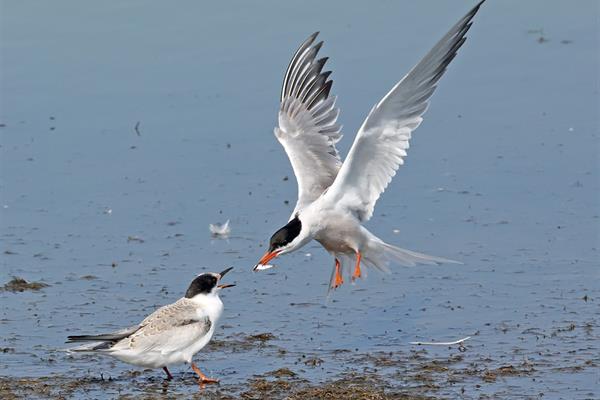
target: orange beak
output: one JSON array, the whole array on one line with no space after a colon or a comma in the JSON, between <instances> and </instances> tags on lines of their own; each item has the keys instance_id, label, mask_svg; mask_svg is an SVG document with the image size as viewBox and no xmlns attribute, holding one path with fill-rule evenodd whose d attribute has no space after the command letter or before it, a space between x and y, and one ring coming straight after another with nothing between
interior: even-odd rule
<instances>
[{"instance_id":1,"label":"orange beak","mask_svg":"<svg viewBox=\"0 0 600 400\"><path fill-rule=\"evenodd\" d=\"M280 251L275 251L271 252L267 251L259 261L257 265L254 268L255 272L260 265L266 265L273 259L278 256L279 252Z\"/></svg>"}]
</instances>

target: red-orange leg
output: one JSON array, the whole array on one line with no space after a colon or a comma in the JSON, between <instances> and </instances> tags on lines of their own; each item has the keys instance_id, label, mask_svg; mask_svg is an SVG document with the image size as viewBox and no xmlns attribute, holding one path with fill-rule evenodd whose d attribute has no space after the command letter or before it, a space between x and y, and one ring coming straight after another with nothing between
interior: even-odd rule
<instances>
[{"instance_id":1,"label":"red-orange leg","mask_svg":"<svg viewBox=\"0 0 600 400\"><path fill-rule=\"evenodd\" d=\"M193 363L191 363L191 366L193 370L198 376L199 377L198 382L201 388L204 389L206 384L218 384L220 380L216 379L210 378L203 374L197 366Z\"/></svg>"},{"instance_id":2,"label":"red-orange leg","mask_svg":"<svg viewBox=\"0 0 600 400\"><path fill-rule=\"evenodd\" d=\"M338 259L336 257L335 262L335 275L333 287L334 289L337 288L343 284L343 279L341 271L341 265Z\"/></svg>"},{"instance_id":3,"label":"red-orange leg","mask_svg":"<svg viewBox=\"0 0 600 400\"><path fill-rule=\"evenodd\" d=\"M360 251L357 251L356 254L356 263L354 271L352 276L352 280L354 280L361 277L361 270L360 265L361 259L361 255Z\"/></svg>"}]
</instances>

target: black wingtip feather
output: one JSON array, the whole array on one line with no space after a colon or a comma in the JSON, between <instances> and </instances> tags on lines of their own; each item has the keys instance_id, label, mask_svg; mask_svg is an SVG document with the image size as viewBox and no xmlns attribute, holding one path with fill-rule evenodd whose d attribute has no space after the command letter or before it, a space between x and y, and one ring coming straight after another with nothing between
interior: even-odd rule
<instances>
[{"instance_id":1,"label":"black wingtip feather","mask_svg":"<svg viewBox=\"0 0 600 400\"><path fill-rule=\"evenodd\" d=\"M291 73L293 68L301 54L308 48L310 47L320 32L317 31L308 37L299 47L294 54L286 70L283 81L281 92L281 99L282 101L289 92L292 79Z\"/></svg>"},{"instance_id":2,"label":"black wingtip feather","mask_svg":"<svg viewBox=\"0 0 600 400\"><path fill-rule=\"evenodd\" d=\"M486 0L482 0L474 6L469 12L467 15L468 16L472 18L478 11L479 10L481 6Z\"/></svg>"},{"instance_id":3,"label":"black wingtip feather","mask_svg":"<svg viewBox=\"0 0 600 400\"><path fill-rule=\"evenodd\" d=\"M312 109L314 105L318 104L321 100L326 100L329 95L332 85L333 81L329 80L321 87L317 93L309 102L306 106L308 110Z\"/></svg>"},{"instance_id":4,"label":"black wingtip feather","mask_svg":"<svg viewBox=\"0 0 600 400\"><path fill-rule=\"evenodd\" d=\"M315 54L319 54L318 53L322 47L324 43L324 41L321 41L319 42L318 43L314 45L315 51L316 49Z\"/></svg>"},{"instance_id":5,"label":"black wingtip feather","mask_svg":"<svg viewBox=\"0 0 600 400\"><path fill-rule=\"evenodd\" d=\"M296 98L305 105L306 109L310 110L329 95L332 83L328 79L331 72L321 73L323 68L329 57L325 57L315 60L317 55L325 42L314 43L319 32L317 31L311 35L303 42L294 55L287 69L284 79L281 96L281 101L287 98Z\"/></svg>"},{"instance_id":6,"label":"black wingtip feather","mask_svg":"<svg viewBox=\"0 0 600 400\"><path fill-rule=\"evenodd\" d=\"M315 80L311 81L312 78L318 79L324 66L328 59L328 57L324 57L312 63L310 70L306 73L304 77L300 83L296 85L292 92L292 95L297 98L304 98L310 90L309 85L311 88Z\"/></svg>"},{"instance_id":7,"label":"black wingtip feather","mask_svg":"<svg viewBox=\"0 0 600 400\"><path fill-rule=\"evenodd\" d=\"M67 341L68 339L67 343L73 342L90 341L101 341L114 340L112 339L106 338L101 335L96 336L90 335L83 335L79 336L68 336Z\"/></svg>"},{"instance_id":8,"label":"black wingtip feather","mask_svg":"<svg viewBox=\"0 0 600 400\"><path fill-rule=\"evenodd\" d=\"M138 329L136 328L130 330L118 333L105 334L95 335L72 335L67 337L67 343L73 342L90 341L117 341L122 339L126 337L135 332Z\"/></svg>"}]
</instances>

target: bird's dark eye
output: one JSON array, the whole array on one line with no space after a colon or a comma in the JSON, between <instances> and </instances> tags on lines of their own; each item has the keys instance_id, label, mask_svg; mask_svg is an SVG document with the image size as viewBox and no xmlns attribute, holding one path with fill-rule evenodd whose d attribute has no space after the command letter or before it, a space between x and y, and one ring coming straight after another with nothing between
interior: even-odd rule
<instances>
[{"instance_id":1,"label":"bird's dark eye","mask_svg":"<svg viewBox=\"0 0 600 400\"><path fill-rule=\"evenodd\" d=\"M283 227L273 234L270 240L269 250L272 251L285 246L291 242L300 234L301 228L301 222L297 216L289 222Z\"/></svg>"}]
</instances>

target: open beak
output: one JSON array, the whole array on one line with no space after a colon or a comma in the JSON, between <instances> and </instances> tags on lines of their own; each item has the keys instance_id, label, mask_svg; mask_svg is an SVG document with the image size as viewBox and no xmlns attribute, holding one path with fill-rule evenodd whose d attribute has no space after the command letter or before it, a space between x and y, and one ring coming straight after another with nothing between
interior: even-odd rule
<instances>
[{"instance_id":1,"label":"open beak","mask_svg":"<svg viewBox=\"0 0 600 400\"><path fill-rule=\"evenodd\" d=\"M223 276L233 269L233 267L229 267L221 272L220 274L219 272L219 280L221 280ZM237 285L233 284L220 284L222 285L217 285L218 288L221 289L232 287Z\"/></svg>"},{"instance_id":2,"label":"open beak","mask_svg":"<svg viewBox=\"0 0 600 400\"><path fill-rule=\"evenodd\" d=\"M234 284L224 284L216 286L221 289L232 287L237 286Z\"/></svg>"},{"instance_id":3,"label":"open beak","mask_svg":"<svg viewBox=\"0 0 600 400\"><path fill-rule=\"evenodd\" d=\"M267 251L259 261L257 265L254 267L254 271L258 270L262 266L266 265L273 259L278 256L280 252L278 251L271 251L273 252Z\"/></svg>"},{"instance_id":4,"label":"open beak","mask_svg":"<svg viewBox=\"0 0 600 400\"><path fill-rule=\"evenodd\" d=\"M219 279L220 279L226 274L234 268L232 267L230 267L224 270L220 273L219 274Z\"/></svg>"}]
</instances>

